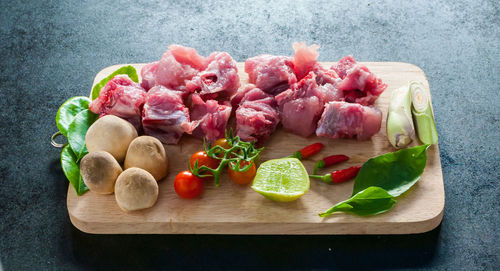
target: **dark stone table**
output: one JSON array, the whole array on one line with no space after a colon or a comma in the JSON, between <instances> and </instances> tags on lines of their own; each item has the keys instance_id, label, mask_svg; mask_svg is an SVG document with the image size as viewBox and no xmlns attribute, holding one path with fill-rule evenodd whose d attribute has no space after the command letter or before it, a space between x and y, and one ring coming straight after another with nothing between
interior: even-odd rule
<instances>
[{"instance_id":1,"label":"dark stone table","mask_svg":"<svg viewBox=\"0 0 500 271\"><path fill-rule=\"evenodd\" d=\"M289 268L310 269L437 269L490 270L499 267L500 159L500 79L500 22L498 1L412 1L404 4L375 1L318 1L290 3L283 1L243 1L236 3L209 1L123 1L119 4L112 1L3 1L0 10L0 158L0 259L5 270L84 269L285 269ZM400 61L416 64L426 72L432 90L446 193L446 204L443 222L437 229L423 234L395 236L210 236L178 235L92 235L83 233L73 227L67 214L66 203L67 182L61 170L59 160L60 150L49 146L48 138L56 129L54 118L59 105L71 96L88 95L95 73L112 64L154 61L159 58L170 43L177 43L194 47L204 56L215 50L228 51L238 62L260 53L291 54L293 40L321 44L320 61L334 61L347 54L353 54L359 61Z\"/></svg>"}]
</instances>

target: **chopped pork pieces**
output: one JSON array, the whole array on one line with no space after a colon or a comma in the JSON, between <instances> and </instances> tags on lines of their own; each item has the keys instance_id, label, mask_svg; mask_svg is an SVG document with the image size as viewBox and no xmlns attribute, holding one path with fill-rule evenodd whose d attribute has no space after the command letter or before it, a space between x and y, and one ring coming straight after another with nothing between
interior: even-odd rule
<instances>
[{"instance_id":1,"label":"chopped pork pieces","mask_svg":"<svg viewBox=\"0 0 500 271\"><path fill-rule=\"evenodd\" d=\"M177 144L184 133L208 140L212 142L224 136L230 117L234 114L236 134L244 140L257 142L261 144L272 134L280 122L285 130L306 138L314 133L318 136L334 138L356 138L360 140L367 140L380 131L382 113L372 105L388 86L365 66L356 62L352 56L346 56L330 68L324 67L317 61L319 45L308 46L304 43L294 43L293 48L295 52L293 56L279 56L264 54L249 58L245 62L244 69L249 78L249 83L241 87L237 64L227 52L214 52L206 58L198 54L195 49L178 45L171 45L159 60L145 65L141 71L142 82L140 86L125 75L117 75L102 88L98 98L91 103L90 110L101 116L112 114L128 120L140 131L157 138L165 144Z\"/></svg>"},{"instance_id":2,"label":"chopped pork pieces","mask_svg":"<svg viewBox=\"0 0 500 271\"><path fill-rule=\"evenodd\" d=\"M252 84L248 84L245 88L240 91L231 101L236 101L239 106L236 111L237 135L243 140L261 142L268 138L275 130L280 120L276 101L272 95L266 93Z\"/></svg>"},{"instance_id":3,"label":"chopped pork pieces","mask_svg":"<svg viewBox=\"0 0 500 271\"><path fill-rule=\"evenodd\" d=\"M215 100L210 100L204 101L199 94L196 93L191 95L192 104L190 108L191 119L195 124L196 127L193 132L193 135L201 139L205 137L208 141L213 142L220 138L224 137L227 123L231 114L232 109L230 105L219 104L219 102Z\"/></svg>"},{"instance_id":4,"label":"chopped pork pieces","mask_svg":"<svg viewBox=\"0 0 500 271\"><path fill-rule=\"evenodd\" d=\"M355 136L360 140L365 140L370 138L380 130L382 115L381 111L374 107L369 107L354 103L338 102L331 102L326 104L325 108L316 130L316 135L334 138L351 138Z\"/></svg>"},{"instance_id":5,"label":"chopped pork pieces","mask_svg":"<svg viewBox=\"0 0 500 271\"><path fill-rule=\"evenodd\" d=\"M184 104L182 97L182 92L173 90L160 85L158 85L153 87L148 91L142 114L142 123L145 134L156 137L162 142L166 144L177 144L184 132L185 133L191 134L195 128L195 123L191 122L188 108Z\"/></svg>"},{"instance_id":6,"label":"chopped pork pieces","mask_svg":"<svg viewBox=\"0 0 500 271\"><path fill-rule=\"evenodd\" d=\"M141 126L141 116L142 110L146 97L146 91L138 84L134 82L126 75L118 75L107 82L107 83L101 90L98 98L93 101L88 108L94 113L97 114L101 117L110 114L123 118L133 124L135 128L139 130Z\"/></svg>"}]
</instances>

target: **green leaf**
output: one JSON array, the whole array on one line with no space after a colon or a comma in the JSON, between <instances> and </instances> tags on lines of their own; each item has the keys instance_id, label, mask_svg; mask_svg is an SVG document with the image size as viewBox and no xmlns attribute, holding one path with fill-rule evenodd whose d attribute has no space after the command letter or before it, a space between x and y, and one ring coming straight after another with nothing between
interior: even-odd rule
<instances>
[{"instance_id":1,"label":"green leaf","mask_svg":"<svg viewBox=\"0 0 500 271\"><path fill-rule=\"evenodd\" d=\"M67 131L70 124L78 113L89 108L90 100L88 97L78 96L77 97L73 97L69 99L60 106L56 115L56 123L59 130L63 135L67 137Z\"/></svg>"},{"instance_id":2,"label":"green leaf","mask_svg":"<svg viewBox=\"0 0 500 271\"><path fill-rule=\"evenodd\" d=\"M367 188L364 190L357 193L347 200L339 203L335 205L331 208L324 212L319 214L319 216L324 217L328 216L335 212L346 212L354 214L361 216L368 216L383 213L389 210L393 207L396 202L390 194L385 190L379 187L372 186Z\"/></svg>"},{"instance_id":3,"label":"green leaf","mask_svg":"<svg viewBox=\"0 0 500 271\"><path fill-rule=\"evenodd\" d=\"M384 189L395 198L405 192L410 188L418 181L422 174L426 165L426 151L429 145L421 145L414 147L400 150L396 152L388 153L368 160L363 166L355 179L353 191L354 195L372 186L376 186Z\"/></svg>"},{"instance_id":4,"label":"green leaf","mask_svg":"<svg viewBox=\"0 0 500 271\"><path fill-rule=\"evenodd\" d=\"M106 83L110 80L115 76L119 74L123 74L128 75L131 80L137 83L139 82L138 76L137 72L135 68L129 65L120 68L115 71L107 77L103 79L97 84L93 87L92 93L91 98L92 96L92 100L96 99L99 95L101 88L106 85Z\"/></svg>"},{"instance_id":5,"label":"green leaf","mask_svg":"<svg viewBox=\"0 0 500 271\"><path fill-rule=\"evenodd\" d=\"M68 134L67 136L69 144L75 155L78 161L88 152L85 145L85 138L88 128L97 120L98 116L90 111L91 110L86 109L77 114L73 120L70 124L68 128Z\"/></svg>"},{"instance_id":6,"label":"green leaf","mask_svg":"<svg viewBox=\"0 0 500 271\"><path fill-rule=\"evenodd\" d=\"M69 145L66 145L63 149L61 155L61 165L64 173L67 178L71 184L74 188L78 195L81 195L89 190L83 181L81 176L79 166L77 162L77 158Z\"/></svg>"}]
</instances>

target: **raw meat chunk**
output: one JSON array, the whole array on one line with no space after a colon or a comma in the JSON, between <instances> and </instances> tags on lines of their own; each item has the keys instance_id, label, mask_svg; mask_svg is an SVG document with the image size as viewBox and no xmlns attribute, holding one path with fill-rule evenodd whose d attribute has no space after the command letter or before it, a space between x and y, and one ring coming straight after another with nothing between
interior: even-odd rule
<instances>
[{"instance_id":1,"label":"raw meat chunk","mask_svg":"<svg viewBox=\"0 0 500 271\"><path fill-rule=\"evenodd\" d=\"M318 85L332 84L336 84L337 83L341 80L335 71L330 69L326 69L321 66L322 65L317 65L312 71L315 73L316 77L316 81Z\"/></svg>"},{"instance_id":2,"label":"raw meat chunk","mask_svg":"<svg viewBox=\"0 0 500 271\"><path fill-rule=\"evenodd\" d=\"M315 74L316 82L324 96L324 102L343 100L343 92L337 89L336 84L340 81L339 77L335 71L331 69L330 70L323 68L317 60L319 53L318 54L319 45L314 44L308 47L304 42L296 42L292 45L295 52L293 59L294 71L299 81L312 71Z\"/></svg>"},{"instance_id":3,"label":"raw meat chunk","mask_svg":"<svg viewBox=\"0 0 500 271\"><path fill-rule=\"evenodd\" d=\"M344 93L337 88L337 84L342 80L338 76L334 70L327 70L322 67L318 64L312 71L316 76L316 82L319 88L323 95L323 104L332 101L344 101Z\"/></svg>"},{"instance_id":4,"label":"raw meat chunk","mask_svg":"<svg viewBox=\"0 0 500 271\"><path fill-rule=\"evenodd\" d=\"M371 73L367 67L359 64L357 64L347 72L347 74L345 78L337 84L337 88L343 92L345 101L353 103L358 103L364 105L372 105L375 101L382 93L388 86L384 83L383 83L381 79L376 77L373 73Z\"/></svg>"},{"instance_id":5,"label":"raw meat chunk","mask_svg":"<svg viewBox=\"0 0 500 271\"><path fill-rule=\"evenodd\" d=\"M141 70L141 75L142 79L141 86L147 91L155 85L156 85L156 73L158 69L159 60L148 64L144 66Z\"/></svg>"},{"instance_id":6,"label":"raw meat chunk","mask_svg":"<svg viewBox=\"0 0 500 271\"><path fill-rule=\"evenodd\" d=\"M181 92L169 89L163 86L157 85L149 90L143 110L143 118L142 122L145 134L156 137L162 142L166 144L177 144L184 132L191 134L196 125L190 121L189 111L188 108L184 106Z\"/></svg>"},{"instance_id":7,"label":"raw meat chunk","mask_svg":"<svg viewBox=\"0 0 500 271\"><path fill-rule=\"evenodd\" d=\"M191 107L191 118L195 124L195 128L193 131L193 135L200 138L205 137L208 141L213 142L220 138L224 137L227 123L231 113L231 106L219 104L216 100L207 100L206 102L196 93L191 95L192 106Z\"/></svg>"},{"instance_id":8,"label":"raw meat chunk","mask_svg":"<svg viewBox=\"0 0 500 271\"><path fill-rule=\"evenodd\" d=\"M248 101L253 102L251 101L256 101L267 104L274 107L278 107L275 98L271 95L270 95L264 92L260 89L251 84L249 84L244 88L246 89L244 97L241 100L240 105L245 102Z\"/></svg>"},{"instance_id":9,"label":"raw meat chunk","mask_svg":"<svg viewBox=\"0 0 500 271\"><path fill-rule=\"evenodd\" d=\"M230 101L232 106L233 110L237 109L247 92L257 87L253 84L248 84L243 88L238 90L235 95L232 96Z\"/></svg>"},{"instance_id":10,"label":"raw meat chunk","mask_svg":"<svg viewBox=\"0 0 500 271\"><path fill-rule=\"evenodd\" d=\"M297 80L293 70L293 65L292 58L285 56L276 56L263 54L265 55L260 55L250 58L245 61L245 71L249 76L249 83L254 84L263 91L272 95L276 95L286 90L293 84L297 82Z\"/></svg>"},{"instance_id":11,"label":"raw meat chunk","mask_svg":"<svg viewBox=\"0 0 500 271\"><path fill-rule=\"evenodd\" d=\"M324 105L324 98L323 92L317 84L316 81L316 76L312 71L309 74L296 84L286 91L276 96L279 107L282 124L285 129L300 136L306 137L312 134L316 129L316 125L322 113Z\"/></svg>"},{"instance_id":12,"label":"raw meat chunk","mask_svg":"<svg viewBox=\"0 0 500 271\"><path fill-rule=\"evenodd\" d=\"M298 81L305 77L308 73L312 71L316 76L316 81L318 85L331 84L335 84L339 79L339 77L334 69L327 69L321 66L321 65L317 60L319 53L318 54L319 45L314 44L309 46L302 42L296 42L292 45L295 52L293 58L293 68Z\"/></svg>"},{"instance_id":13,"label":"raw meat chunk","mask_svg":"<svg viewBox=\"0 0 500 271\"><path fill-rule=\"evenodd\" d=\"M319 88L323 95L323 102L326 103L333 101L343 101L344 99L344 95L342 91L337 88L335 84L334 84L326 83L328 84L320 85Z\"/></svg>"},{"instance_id":14,"label":"raw meat chunk","mask_svg":"<svg viewBox=\"0 0 500 271\"><path fill-rule=\"evenodd\" d=\"M372 105L380 95L388 87L381 79L376 77L365 65L357 64L352 56L348 56L341 59L337 65L332 66L332 69L336 70L342 80L337 83L336 87L343 92L345 102L358 103L364 105Z\"/></svg>"},{"instance_id":15,"label":"raw meat chunk","mask_svg":"<svg viewBox=\"0 0 500 271\"><path fill-rule=\"evenodd\" d=\"M101 90L97 99L93 100L89 106L89 108L93 113L101 115L100 117L110 114L123 118L133 124L135 128L139 130L141 125L141 112L145 101L146 93L144 89L138 84L134 82L126 75L118 75L109 80L108 82Z\"/></svg>"},{"instance_id":16,"label":"raw meat chunk","mask_svg":"<svg viewBox=\"0 0 500 271\"><path fill-rule=\"evenodd\" d=\"M352 55L348 55L339 60L339 62L331 67L331 69L335 71L341 79L344 79L346 77L347 73L347 71L357 64L357 63L353 57Z\"/></svg>"},{"instance_id":17,"label":"raw meat chunk","mask_svg":"<svg viewBox=\"0 0 500 271\"><path fill-rule=\"evenodd\" d=\"M195 49L174 44L169 46L169 50L164 53L158 63L154 62L147 65L141 70L141 75L147 80L144 84L145 87L152 87L153 84L159 84L171 89L181 90L181 91L186 92L185 83L190 80L200 71L206 67L204 58L197 53Z\"/></svg>"},{"instance_id":18,"label":"raw meat chunk","mask_svg":"<svg viewBox=\"0 0 500 271\"><path fill-rule=\"evenodd\" d=\"M268 104L273 104L277 103L272 95L265 95L266 93L252 84L247 84L244 88L240 89L231 99L231 105L233 109L237 109L239 105L243 102L243 99L252 101L254 100L265 99ZM259 91L252 92L252 93L247 96L247 93L252 91L254 89L258 89Z\"/></svg>"},{"instance_id":19,"label":"raw meat chunk","mask_svg":"<svg viewBox=\"0 0 500 271\"><path fill-rule=\"evenodd\" d=\"M205 99L213 99L217 98L219 100L229 99L238 89L240 85L240 82L236 63L228 53L224 52L215 52L206 58L207 65L206 69L197 74L193 79L186 84L187 88L192 92L194 91L199 92L200 96Z\"/></svg>"},{"instance_id":20,"label":"raw meat chunk","mask_svg":"<svg viewBox=\"0 0 500 271\"><path fill-rule=\"evenodd\" d=\"M320 46L314 44L308 47L305 42L293 42L292 46L295 52L293 58L293 69L298 81L305 77L308 73L314 69L320 69L321 67L317 60L319 55L318 50Z\"/></svg>"},{"instance_id":21,"label":"raw meat chunk","mask_svg":"<svg viewBox=\"0 0 500 271\"><path fill-rule=\"evenodd\" d=\"M317 136L322 136L332 138L351 138L355 137L359 140L367 140L380 131L382 115L381 111L374 107L370 107L352 103L342 102L331 102L326 105L316 131Z\"/></svg>"},{"instance_id":22,"label":"raw meat chunk","mask_svg":"<svg viewBox=\"0 0 500 271\"><path fill-rule=\"evenodd\" d=\"M236 111L236 126L237 134L242 140L249 141L261 142L268 138L274 131L279 121L279 114L277 108L277 104L273 96L264 92L253 85L247 85L245 94L241 101L240 105Z\"/></svg>"}]
</instances>

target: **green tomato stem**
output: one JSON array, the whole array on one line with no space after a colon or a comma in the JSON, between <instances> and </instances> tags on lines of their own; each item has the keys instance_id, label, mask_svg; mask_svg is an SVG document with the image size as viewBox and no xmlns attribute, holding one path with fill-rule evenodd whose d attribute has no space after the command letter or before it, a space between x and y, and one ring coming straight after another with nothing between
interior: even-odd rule
<instances>
[{"instance_id":1,"label":"green tomato stem","mask_svg":"<svg viewBox=\"0 0 500 271\"><path fill-rule=\"evenodd\" d=\"M203 144L205 151L210 158L220 160L218 167L214 169L204 166L199 167L197 161L195 163L192 169L190 165L190 170L195 176L202 177L207 177L212 176L216 186L219 186L220 175L221 175L223 169L230 163L229 167L236 171L247 171L252 165L252 164L258 157L263 148L256 149L252 143L241 141L238 136L232 138L232 131L226 134L226 138L231 146L229 150L217 145L212 147L210 145L207 147L205 139ZM240 163L243 161L251 162L240 169ZM202 174L199 172L209 172L212 174ZM219 154L224 153L222 157Z\"/></svg>"}]
</instances>

